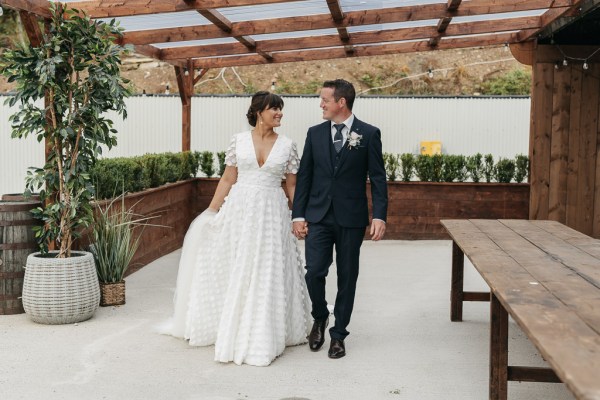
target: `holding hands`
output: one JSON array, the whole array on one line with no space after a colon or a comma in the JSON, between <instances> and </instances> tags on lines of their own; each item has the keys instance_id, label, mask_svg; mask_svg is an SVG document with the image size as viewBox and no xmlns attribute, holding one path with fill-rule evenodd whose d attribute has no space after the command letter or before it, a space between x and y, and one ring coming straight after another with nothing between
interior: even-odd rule
<instances>
[{"instance_id":1,"label":"holding hands","mask_svg":"<svg viewBox=\"0 0 600 400\"><path fill-rule=\"evenodd\" d=\"M382 239L385 233L386 229L386 224L382 220L374 219L371 224L370 230L371 240L378 241ZM295 221L292 225L292 232L296 238L301 239L306 237L308 233L308 223L305 221Z\"/></svg>"},{"instance_id":2,"label":"holding hands","mask_svg":"<svg viewBox=\"0 0 600 400\"><path fill-rule=\"evenodd\" d=\"M292 225L292 233L299 239L305 238L308 233L308 223L305 221L294 221Z\"/></svg>"}]
</instances>

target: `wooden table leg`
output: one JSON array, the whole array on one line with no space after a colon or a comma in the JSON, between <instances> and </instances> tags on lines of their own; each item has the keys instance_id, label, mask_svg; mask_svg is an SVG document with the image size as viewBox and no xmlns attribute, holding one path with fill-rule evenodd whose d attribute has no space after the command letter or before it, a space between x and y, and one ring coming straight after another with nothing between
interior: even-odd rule
<instances>
[{"instance_id":1,"label":"wooden table leg","mask_svg":"<svg viewBox=\"0 0 600 400\"><path fill-rule=\"evenodd\" d=\"M463 297L463 288L464 266L464 253L457 244L453 240L452 251L452 266L451 289L451 321L462 321Z\"/></svg>"},{"instance_id":2,"label":"wooden table leg","mask_svg":"<svg viewBox=\"0 0 600 400\"><path fill-rule=\"evenodd\" d=\"M507 400L508 366L508 314L496 296L492 292L491 299L490 353L490 377L489 400Z\"/></svg>"}]
</instances>

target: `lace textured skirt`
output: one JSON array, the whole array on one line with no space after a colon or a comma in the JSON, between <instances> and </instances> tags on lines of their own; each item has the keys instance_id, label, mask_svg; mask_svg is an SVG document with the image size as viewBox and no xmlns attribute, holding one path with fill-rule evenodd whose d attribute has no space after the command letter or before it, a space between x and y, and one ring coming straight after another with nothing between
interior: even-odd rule
<instances>
[{"instance_id":1,"label":"lace textured skirt","mask_svg":"<svg viewBox=\"0 0 600 400\"><path fill-rule=\"evenodd\" d=\"M190 345L199 346L215 345L215 361L262 366L268 365L283 352L286 346L304 343L310 326L310 303L304 280L303 259L296 239L291 232L291 220L287 200L281 188L238 183L232 187L221 209L217 214L207 211L195 219L187 232L182 251L175 298L175 312L167 333L190 340Z\"/></svg>"}]
</instances>

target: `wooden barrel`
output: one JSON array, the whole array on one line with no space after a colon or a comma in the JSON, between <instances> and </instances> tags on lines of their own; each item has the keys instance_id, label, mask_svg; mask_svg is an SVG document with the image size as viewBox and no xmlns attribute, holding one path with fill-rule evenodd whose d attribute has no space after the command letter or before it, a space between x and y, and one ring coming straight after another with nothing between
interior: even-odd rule
<instances>
[{"instance_id":1,"label":"wooden barrel","mask_svg":"<svg viewBox=\"0 0 600 400\"><path fill-rule=\"evenodd\" d=\"M33 194L28 198L26 198L24 194L20 193L16 193L12 194L3 194L2 196L2 200L7 201L18 201L16 202L30 201L39 202L40 199L39 194Z\"/></svg>"},{"instance_id":2,"label":"wooden barrel","mask_svg":"<svg viewBox=\"0 0 600 400\"><path fill-rule=\"evenodd\" d=\"M16 314L24 312L21 298L25 266L28 255L38 249L32 228L40 222L34 219L29 211L34 208L40 206L39 201L26 200L18 201L4 201L0 202L0 315Z\"/></svg>"}]
</instances>

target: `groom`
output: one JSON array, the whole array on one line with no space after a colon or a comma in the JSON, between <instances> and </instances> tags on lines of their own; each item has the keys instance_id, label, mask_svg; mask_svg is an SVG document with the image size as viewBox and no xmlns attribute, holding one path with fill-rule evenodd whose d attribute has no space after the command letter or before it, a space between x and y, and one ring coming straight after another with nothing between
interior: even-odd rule
<instances>
[{"instance_id":1,"label":"groom","mask_svg":"<svg viewBox=\"0 0 600 400\"><path fill-rule=\"evenodd\" d=\"M353 84L341 79L324 82L321 92L321 105L326 122L309 128L297 177L297 182L293 204L293 233L299 238L305 237L306 271L305 277L312 304L313 327L308 338L311 351L318 351L324 343L329 314L325 297L325 280L332 262L334 246L336 253L337 279L337 293L334 310L335 324L329 331L331 340L328 356L335 359L346 355L344 340L349 333L346 328L349 324L353 307L358 274L360 249L369 220L366 187L367 175L370 180L373 206L373 218L370 231L371 239L376 241L382 238L386 230L387 191L380 130L357 119L352 112L355 95Z\"/></svg>"}]
</instances>

